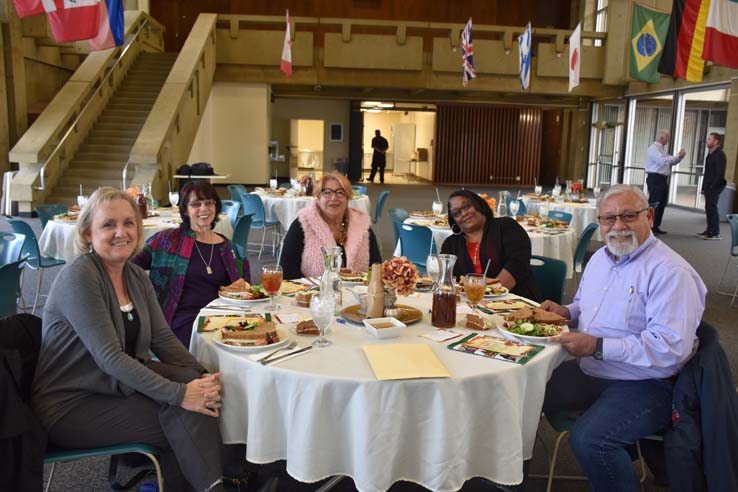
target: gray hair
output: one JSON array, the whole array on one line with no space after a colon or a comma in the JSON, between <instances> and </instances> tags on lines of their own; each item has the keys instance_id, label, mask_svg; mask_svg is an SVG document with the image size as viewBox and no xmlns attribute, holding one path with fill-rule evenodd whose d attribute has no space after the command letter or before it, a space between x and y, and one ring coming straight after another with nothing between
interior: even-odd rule
<instances>
[{"instance_id":1,"label":"gray hair","mask_svg":"<svg viewBox=\"0 0 738 492\"><path fill-rule=\"evenodd\" d=\"M616 184L605 191L601 194L598 200L597 205L598 213L602 204L607 200L615 196L629 193L635 196L635 197L640 204L640 208L648 208L649 204L648 200L641 188L632 185L620 184Z\"/></svg>"},{"instance_id":2,"label":"gray hair","mask_svg":"<svg viewBox=\"0 0 738 492\"><path fill-rule=\"evenodd\" d=\"M670 136L670 131L666 129L659 129L656 133L656 140L657 140L664 137L669 138Z\"/></svg>"},{"instance_id":3,"label":"gray hair","mask_svg":"<svg viewBox=\"0 0 738 492\"><path fill-rule=\"evenodd\" d=\"M75 236L75 247L78 253L83 254L90 251L91 244L86 237L90 232L94 216L98 209L104 204L117 200L124 200L131 206L135 216L137 232L137 242L134 254L141 250L143 246L144 237L143 230L143 222L133 197L124 191L108 187L98 188L92 195L83 207L77 220Z\"/></svg>"}]
</instances>

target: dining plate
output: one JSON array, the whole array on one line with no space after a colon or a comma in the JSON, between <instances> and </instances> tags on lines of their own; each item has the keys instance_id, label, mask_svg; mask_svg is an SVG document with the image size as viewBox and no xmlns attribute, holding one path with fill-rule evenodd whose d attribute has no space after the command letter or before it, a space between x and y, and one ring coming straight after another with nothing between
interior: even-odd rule
<instances>
[{"instance_id":1,"label":"dining plate","mask_svg":"<svg viewBox=\"0 0 738 492\"><path fill-rule=\"evenodd\" d=\"M536 343L547 343L548 336L538 336L524 335L511 332L504 328L498 324L497 329L506 334L515 338ZM568 326L561 326L561 333L569 332ZM554 341L550 343L555 343Z\"/></svg>"},{"instance_id":2,"label":"dining plate","mask_svg":"<svg viewBox=\"0 0 738 492\"><path fill-rule=\"evenodd\" d=\"M400 311L392 316L407 325L420 321L423 315L422 311L412 306L397 304L394 309ZM341 315L344 319L353 323L362 324L365 317L361 316L359 312L360 308L360 304L356 304L345 307L341 312Z\"/></svg>"},{"instance_id":3,"label":"dining plate","mask_svg":"<svg viewBox=\"0 0 738 492\"><path fill-rule=\"evenodd\" d=\"M510 290L503 286L499 286L501 287L496 287L500 292L495 293L493 292L489 292L485 291L485 293L484 298L487 299L496 298L508 295ZM489 285L488 288L489 290Z\"/></svg>"},{"instance_id":4,"label":"dining plate","mask_svg":"<svg viewBox=\"0 0 738 492\"><path fill-rule=\"evenodd\" d=\"M214 342L218 345L227 349L239 352L259 352L259 351L275 349L287 346L291 340L291 336L289 330L284 327L278 327L277 331L280 341L276 343L272 344L256 346L248 346L232 345L224 342L221 338L221 334L219 331L214 338Z\"/></svg>"},{"instance_id":5,"label":"dining plate","mask_svg":"<svg viewBox=\"0 0 738 492\"><path fill-rule=\"evenodd\" d=\"M258 299L236 299L228 297L225 297L219 293L219 299L226 303L231 304L238 306L246 306L267 301L269 301L271 297L266 297Z\"/></svg>"}]
</instances>

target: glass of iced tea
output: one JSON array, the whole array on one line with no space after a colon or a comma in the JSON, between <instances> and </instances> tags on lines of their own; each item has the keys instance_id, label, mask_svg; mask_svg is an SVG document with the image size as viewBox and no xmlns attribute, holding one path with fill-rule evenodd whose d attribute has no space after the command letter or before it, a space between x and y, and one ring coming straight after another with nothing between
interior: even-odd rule
<instances>
[{"instance_id":1,"label":"glass of iced tea","mask_svg":"<svg viewBox=\"0 0 738 492\"><path fill-rule=\"evenodd\" d=\"M270 295L270 302L266 309L268 311L276 311L280 307L276 304L275 299L280 290L283 277L282 267L278 265L262 266L261 276L262 288Z\"/></svg>"},{"instance_id":2,"label":"glass of iced tea","mask_svg":"<svg viewBox=\"0 0 738 492\"><path fill-rule=\"evenodd\" d=\"M486 278L484 274L469 274L465 275L464 291L467 301L474 311L479 303L484 297L486 286Z\"/></svg>"}]
</instances>

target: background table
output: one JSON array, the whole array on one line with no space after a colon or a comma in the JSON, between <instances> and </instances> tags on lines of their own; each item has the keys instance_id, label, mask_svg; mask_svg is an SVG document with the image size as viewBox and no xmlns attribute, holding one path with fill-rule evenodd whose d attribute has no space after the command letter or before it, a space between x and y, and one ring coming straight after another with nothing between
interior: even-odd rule
<instances>
[{"instance_id":1,"label":"background table","mask_svg":"<svg viewBox=\"0 0 738 492\"><path fill-rule=\"evenodd\" d=\"M76 221L49 220L39 239L39 246L42 255L59 259L63 259L69 264L78 254L75 250L74 241L76 226ZM172 209L156 209L161 215L157 217L151 217L144 220L144 240L165 229L179 227L181 220L178 212L173 214ZM228 215L221 214L214 230L231 240L233 231Z\"/></svg>"},{"instance_id":2,"label":"background table","mask_svg":"<svg viewBox=\"0 0 738 492\"><path fill-rule=\"evenodd\" d=\"M273 195L266 192L253 192L261 198L265 209L265 219L268 221L279 221L284 231L287 231L300 210L315 201L315 197L308 197L304 196L300 197L285 197ZM364 212L372 217L371 204L368 195L360 195L353 198L349 201L349 206L356 209Z\"/></svg>"},{"instance_id":3,"label":"background table","mask_svg":"<svg viewBox=\"0 0 738 492\"><path fill-rule=\"evenodd\" d=\"M524 366L449 350L446 343L435 343L417 335L433 330L429 320L430 294L412 298L399 298L401 303L417 306L425 314L421 322L409 326L401 338L378 340L370 336L362 326L334 323L328 337L334 342L327 348L315 348L303 355L269 366L262 366L241 353L213 344L214 333L192 334L191 351L208 370L221 372L224 399L220 417L222 437L226 443L246 443L248 461L264 463L287 459L287 472L298 480L311 483L333 475L352 476L358 491L383 491L399 480L413 481L431 490L458 490L467 479L479 476L504 484L521 483L523 476L523 460L531 457L546 384L553 370L565 359L565 353L559 345L549 345ZM362 349L364 345L379 343L427 343L451 373L450 378L377 381ZM291 299L281 298L282 312L310 312L293 305ZM297 337L301 346L311 343L315 337ZM343 300L352 299L346 291Z\"/></svg>"},{"instance_id":4,"label":"background table","mask_svg":"<svg viewBox=\"0 0 738 492\"><path fill-rule=\"evenodd\" d=\"M577 241L580 236L589 223L597 223L597 209L595 203L584 203L562 202L558 203L554 202L547 202L550 211L563 211L572 214L572 220L570 226L575 230ZM527 205L528 213L539 214L539 208L543 202L540 201L528 200ZM592 238L600 241L599 229Z\"/></svg>"},{"instance_id":5,"label":"background table","mask_svg":"<svg viewBox=\"0 0 738 492\"><path fill-rule=\"evenodd\" d=\"M567 278L573 278L573 256L577 241L578 236L573 228L563 231L558 231L554 230L541 232L538 228L527 227L521 223L528 234L531 242L532 255L543 256L558 259L564 261L567 266ZM404 221L406 223L426 226L431 230L436 247L439 253L444 240L452 234L451 229L447 227L441 227L428 225L428 220L409 218ZM398 241L394 253L395 256L400 256L400 245Z\"/></svg>"}]
</instances>

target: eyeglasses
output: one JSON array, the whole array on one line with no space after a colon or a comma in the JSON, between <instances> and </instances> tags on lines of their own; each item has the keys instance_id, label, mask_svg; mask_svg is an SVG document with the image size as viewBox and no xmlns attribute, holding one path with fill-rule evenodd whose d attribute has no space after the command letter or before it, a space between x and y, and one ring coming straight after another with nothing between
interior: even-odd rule
<instances>
[{"instance_id":1,"label":"eyeglasses","mask_svg":"<svg viewBox=\"0 0 738 492\"><path fill-rule=\"evenodd\" d=\"M633 211L627 212L621 214L607 215L598 216L597 218L600 225L607 226L613 226L619 217L623 222L628 223L634 222L638 218L639 214L649 209L648 207L637 211Z\"/></svg>"},{"instance_id":2,"label":"eyeglasses","mask_svg":"<svg viewBox=\"0 0 738 492\"><path fill-rule=\"evenodd\" d=\"M452 210L449 211L450 215L455 219L459 217L465 212L470 210L475 207L474 206L471 202L467 201L459 208Z\"/></svg>"},{"instance_id":3,"label":"eyeglasses","mask_svg":"<svg viewBox=\"0 0 738 492\"><path fill-rule=\"evenodd\" d=\"M346 194L345 190L341 189L335 189L325 188L321 190L321 195L326 198L330 198L334 196L334 195L338 198L343 198L347 195Z\"/></svg>"},{"instance_id":4,"label":"eyeglasses","mask_svg":"<svg viewBox=\"0 0 738 492\"><path fill-rule=\"evenodd\" d=\"M187 204L189 207L196 208L200 208L202 204L203 205L207 207L211 207L215 206L215 200L209 199L205 199L207 200L196 200L192 201Z\"/></svg>"}]
</instances>

